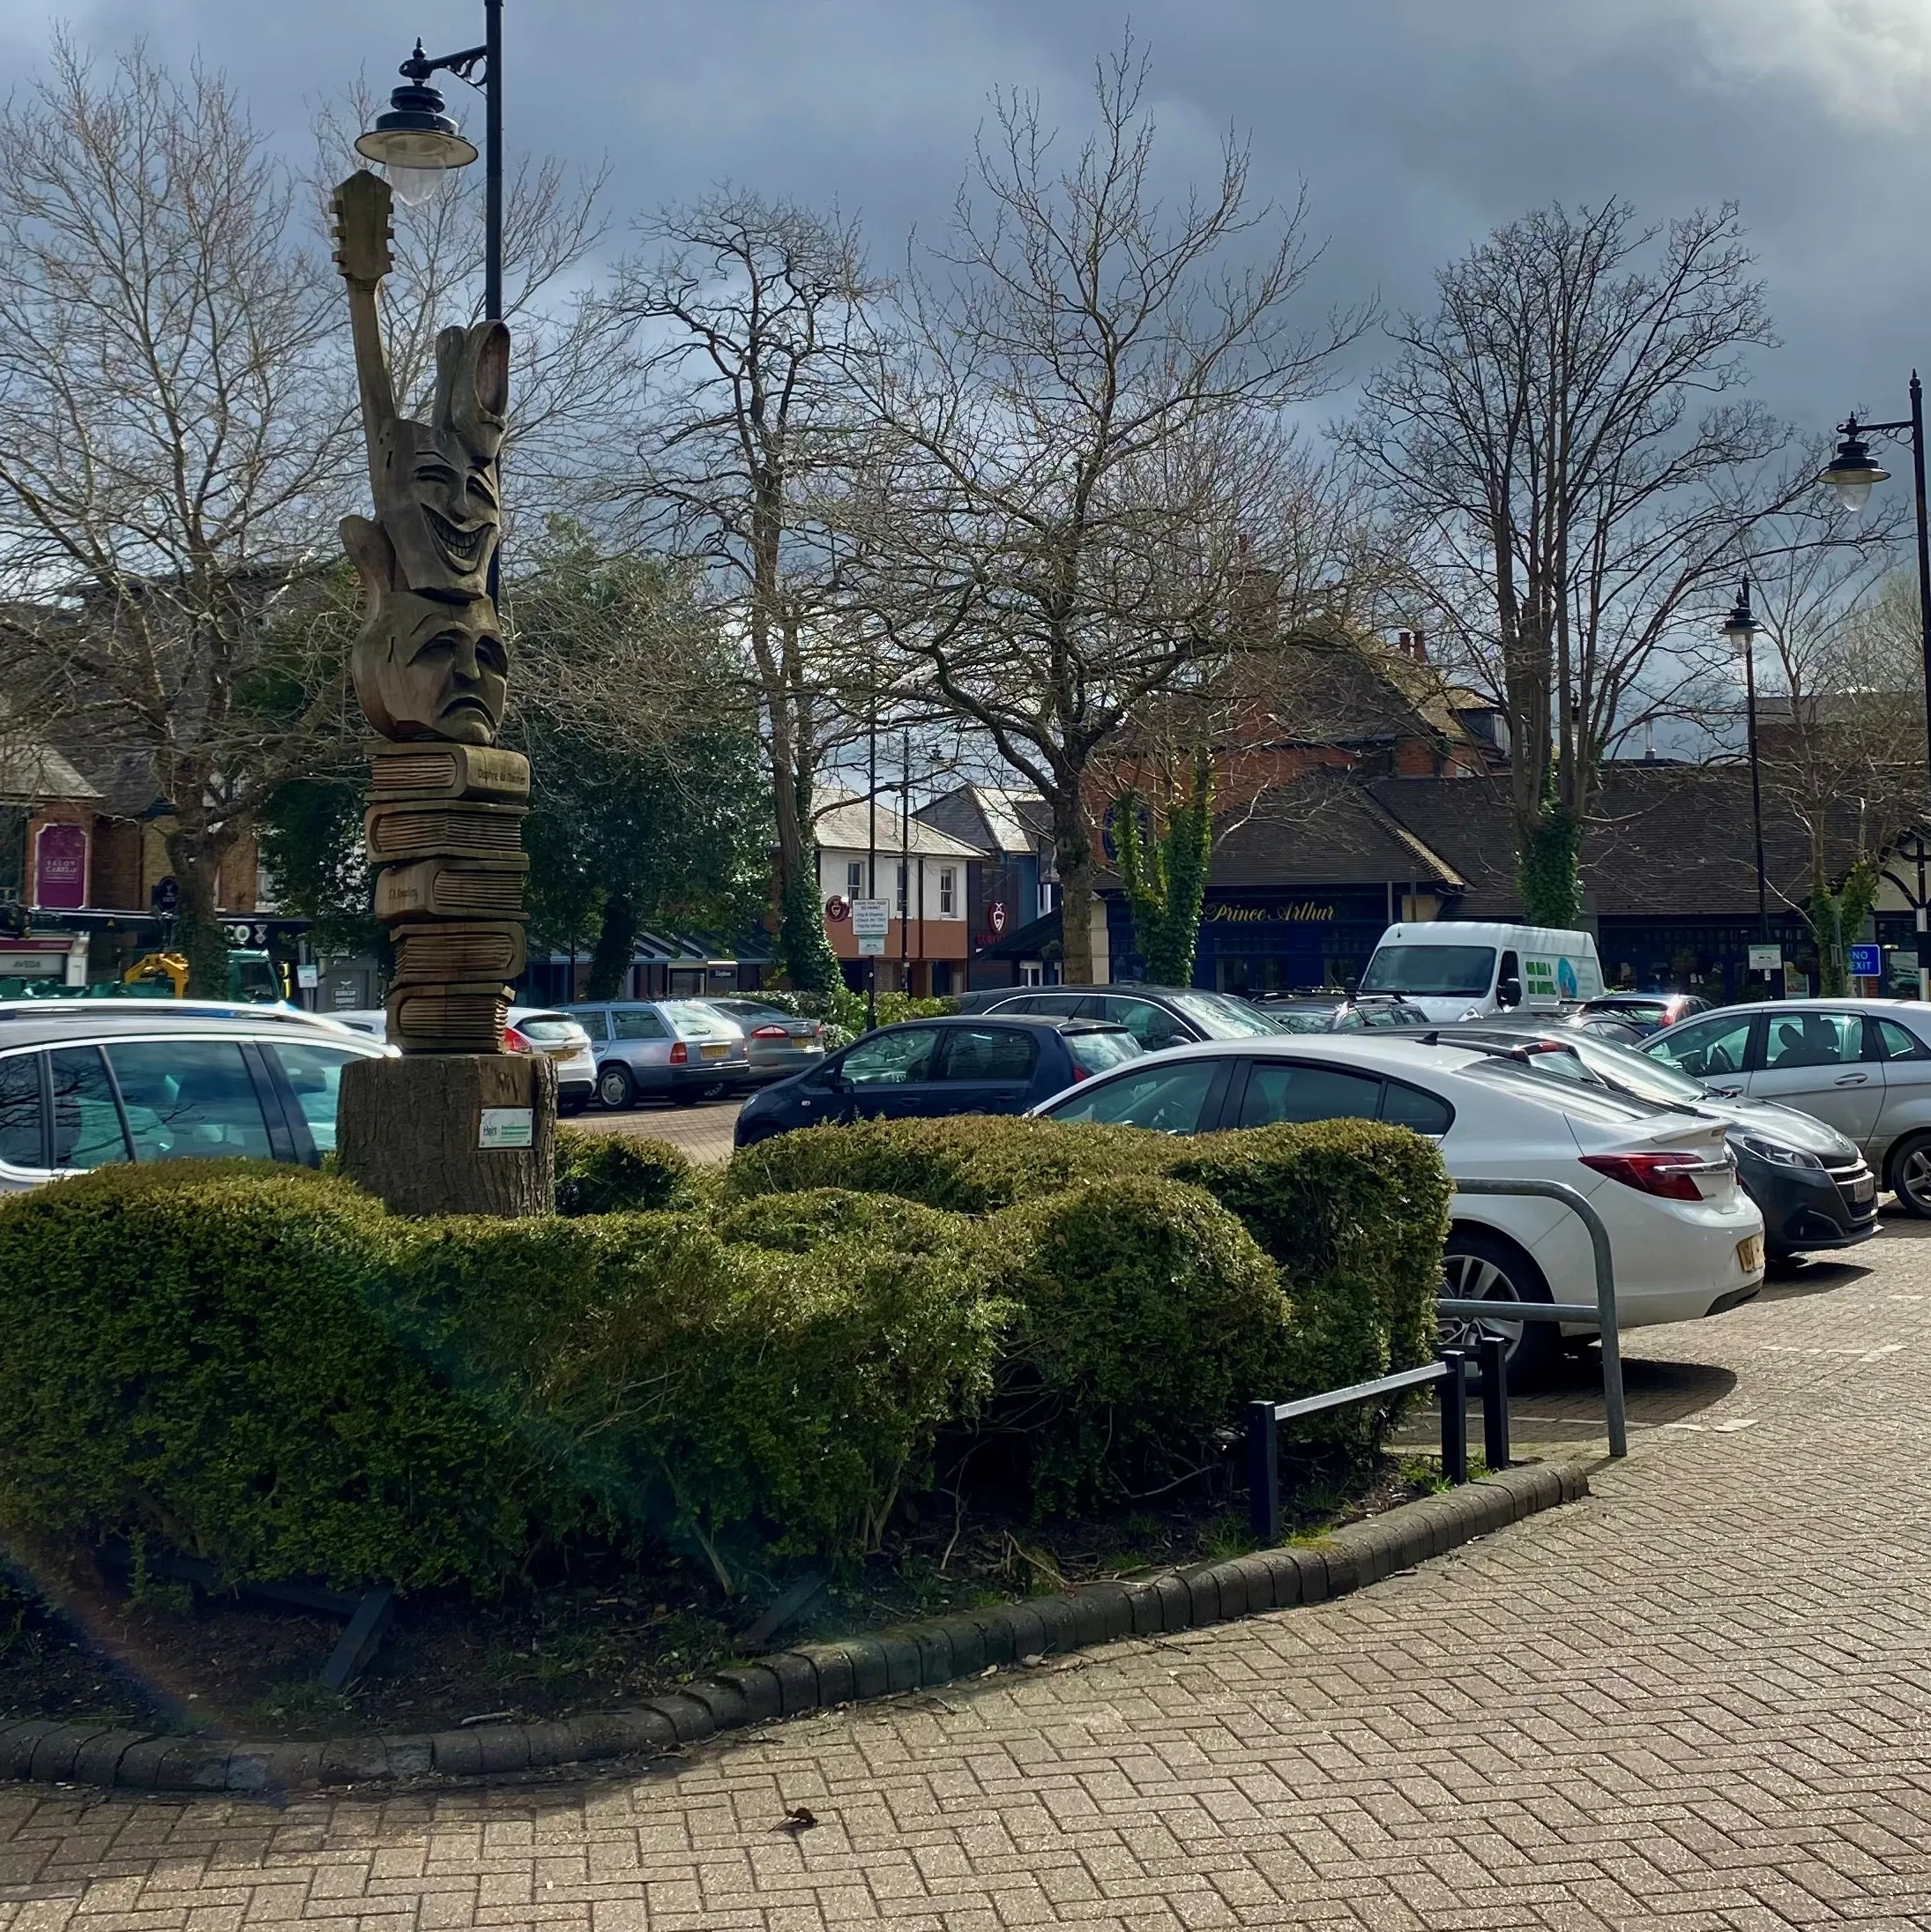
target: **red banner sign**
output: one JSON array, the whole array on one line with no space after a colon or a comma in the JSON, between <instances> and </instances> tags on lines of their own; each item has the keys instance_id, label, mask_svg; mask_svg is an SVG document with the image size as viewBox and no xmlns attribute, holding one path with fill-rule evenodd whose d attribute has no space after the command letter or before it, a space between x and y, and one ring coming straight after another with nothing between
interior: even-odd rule
<instances>
[{"instance_id":1,"label":"red banner sign","mask_svg":"<svg viewBox=\"0 0 1931 1932\"><path fill-rule=\"evenodd\" d=\"M35 842L34 903L42 907L57 910L75 910L86 906L87 833L81 825L62 823L41 825Z\"/></svg>"}]
</instances>

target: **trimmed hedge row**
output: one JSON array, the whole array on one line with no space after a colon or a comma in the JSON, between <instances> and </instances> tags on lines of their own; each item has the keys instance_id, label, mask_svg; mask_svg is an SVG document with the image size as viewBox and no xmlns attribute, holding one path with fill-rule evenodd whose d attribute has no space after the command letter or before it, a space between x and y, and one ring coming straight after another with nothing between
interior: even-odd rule
<instances>
[{"instance_id":1,"label":"trimmed hedge row","mask_svg":"<svg viewBox=\"0 0 1931 1932\"><path fill-rule=\"evenodd\" d=\"M995 1469L1037 1510L1108 1502L1167 1487L1222 1454L1217 1440L1247 1398L1346 1383L1424 1354L1448 1193L1434 1148L1404 1130L1365 1125L1263 1130L1189 1143L1128 1130L980 1119L816 1130L762 1145L701 1182L674 1152L623 1137L561 1136L558 1216L517 1222L393 1219L344 1181L258 1163L101 1169L0 1205L0 1519L65 1540L144 1533L214 1561L234 1579L296 1575L497 1590L549 1551L665 1540L705 1557L727 1585L770 1554L846 1558L876 1547L898 1496L932 1481L936 1460ZM1014 1452L975 1458L995 1438Z\"/></svg>"}]
</instances>

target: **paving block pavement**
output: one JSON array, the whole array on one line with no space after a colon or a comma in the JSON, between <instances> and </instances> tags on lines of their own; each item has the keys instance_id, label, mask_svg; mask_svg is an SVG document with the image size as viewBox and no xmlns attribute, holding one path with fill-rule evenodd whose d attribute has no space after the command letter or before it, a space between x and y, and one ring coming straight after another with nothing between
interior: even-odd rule
<instances>
[{"instance_id":1,"label":"paving block pavement","mask_svg":"<svg viewBox=\"0 0 1931 1932\"><path fill-rule=\"evenodd\" d=\"M743 1734L641 1771L503 1788L334 1793L294 1801L145 1798L31 1786L0 1788L0 1932L248 1932L321 1924L405 1932L476 1926L586 1932L805 1932L875 1925L905 1932L990 1932L1060 1924L1159 1932L1215 1927L1750 1932L1838 1925L1883 1932L1931 1927L1931 1228L1888 1222L1882 1240L1718 1322L1631 1335L1634 1455L1592 1475L1594 1495L1342 1600L1111 1648ZM1588 1433L1592 1402L1577 1391L1523 1403L1554 1435ZM795 1836L781 1825L801 1806L818 1822Z\"/></svg>"}]
</instances>

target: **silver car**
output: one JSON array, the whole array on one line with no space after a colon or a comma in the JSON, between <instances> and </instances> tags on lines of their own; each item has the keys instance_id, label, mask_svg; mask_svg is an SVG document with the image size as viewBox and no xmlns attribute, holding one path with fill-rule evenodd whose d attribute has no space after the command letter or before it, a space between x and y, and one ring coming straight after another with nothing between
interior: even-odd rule
<instances>
[{"instance_id":1,"label":"silver car","mask_svg":"<svg viewBox=\"0 0 1931 1932\"><path fill-rule=\"evenodd\" d=\"M381 1056L385 1048L326 1022L304 1026L280 1015L247 1016L168 1002L38 1002L0 1009L0 1191L18 1191L63 1175L122 1162L145 1164L161 1160L256 1158L315 1164L335 1146L337 1101L342 1068L354 1058Z\"/></svg>"},{"instance_id":2,"label":"silver car","mask_svg":"<svg viewBox=\"0 0 1931 1932\"><path fill-rule=\"evenodd\" d=\"M707 1003L692 998L652 1002L619 1002L573 1005L565 1011L588 1035L596 1063L595 1091L605 1107L625 1109L646 1095L687 1107L749 1084L751 1070L745 1029Z\"/></svg>"},{"instance_id":3,"label":"silver car","mask_svg":"<svg viewBox=\"0 0 1931 1932\"><path fill-rule=\"evenodd\" d=\"M1916 1002L1848 998L1794 1000L1729 1008L1683 1022L1657 1033L1639 1049L1706 1082L1715 1093L1775 1101L1816 1116L1855 1143L1902 1207L1916 1216L1931 1218L1931 1008Z\"/></svg>"},{"instance_id":4,"label":"silver car","mask_svg":"<svg viewBox=\"0 0 1931 1932\"><path fill-rule=\"evenodd\" d=\"M786 1077L821 1064L824 1059L824 1026L820 1020L794 1015L749 997L706 998L703 1003L738 1026L746 1033L751 1073L761 1081Z\"/></svg>"}]
</instances>

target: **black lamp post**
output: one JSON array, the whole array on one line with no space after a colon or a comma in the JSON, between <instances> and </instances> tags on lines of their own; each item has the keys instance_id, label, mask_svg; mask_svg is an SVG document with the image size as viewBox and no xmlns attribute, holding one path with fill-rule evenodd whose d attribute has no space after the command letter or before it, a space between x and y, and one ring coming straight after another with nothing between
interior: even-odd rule
<instances>
[{"instance_id":1,"label":"black lamp post","mask_svg":"<svg viewBox=\"0 0 1931 1932\"><path fill-rule=\"evenodd\" d=\"M1756 877L1760 941L1766 945L1772 944L1767 908L1767 881L1764 858L1754 673L1754 642L1759 628L1755 619L1750 602L1748 574L1740 580L1738 600L1721 627L1724 636L1741 653L1745 674L1748 758L1750 772Z\"/></svg>"},{"instance_id":2,"label":"black lamp post","mask_svg":"<svg viewBox=\"0 0 1931 1932\"><path fill-rule=\"evenodd\" d=\"M1915 500L1915 529L1920 624L1920 655L1925 689L1927 773L1931 773L1931 519L1927 519L1924 415L1921 383L1914 369L1909 381L1910 417L1897 421L1860 423L1853 414L1840 427L1842 441L1818 480L1832 486L1845 507L1854 515L1864 507L1874 487L1890 474L1874 460L1865 437L1871 435L1908 433L1912 459ZM1920 998L1931 999L1931 937L1927 929L1927 907L1921 904L1915 909Z\"/></svg>"},{"instance_id":3,"label":"black lamp post","mask_svg":"<svg viewBox=\"0 0 1931 1932\"><path fill-rule=\"evenodd\" d=\"M445 171L473 164L479 153L446 113L443 95L428 83L437 71L445 70L485 94L486 262L485 314L488 320L501 319L503 220L501 62L501 0L483 0L486 19L485 44L444 56L427 57L419 37L413 55L399 69L406 84L392 91L391 107L354 144L357 153L384 167L397 198L411 206L427 200L436 192Z\"/></svg>"}]
</instances>

